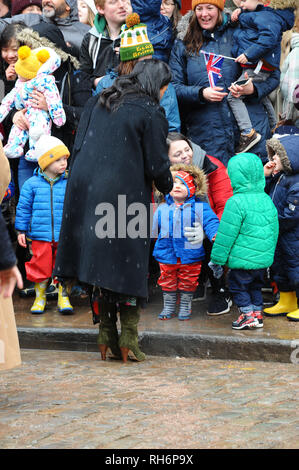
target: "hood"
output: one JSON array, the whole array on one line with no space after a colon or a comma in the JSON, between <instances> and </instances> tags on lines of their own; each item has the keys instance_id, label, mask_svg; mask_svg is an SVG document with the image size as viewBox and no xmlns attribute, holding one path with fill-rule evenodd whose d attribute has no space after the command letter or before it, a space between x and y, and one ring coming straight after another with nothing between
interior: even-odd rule
<instances>
[{"instance_id":1,"label":"hood","mask_svg":"<svg viewBox=\"0 0 299 470\"><path fill-rule=\"evenodd\" d=\"M231 158L228 163L227 171L230 179L234 194L239 193L251 193L264 192L265 183L265 179L262 161L257 155L250 153L241 153Z\"/></svg>"},{"instance_id":2,"label":"hood","mask_svg":"<svg viewBox=\"0 0 299 470\"><path fill-rule=\"evenodd\" d=\"M285 174L294 174L299 173L299 135L297 134L290 135L284 136L279 139L275 137L272 138L266 142L269 160L273 160L273 156L275 153L279 155Z\"/></svg>"},{"instance_id":3,"label":"hood","mask_svg":"<svg viewBox=\"0 0 299 470\"><path fill-rule=\"evenodd\" d=\"M296 9L298 5L298 0L271 0L268 6L274 9L282 9L291 8Z\"/></svg>"},{"instance_id":4,"label":"hood","mask_svg":"<svg viewBox=\"0 0 299 470\"><path fill-rule=\"evenodd\" d=\"M30 48L35 49L42 47L52 49L59 57L62 62L66 62L69 60L73 64L74 68L79 69L80 64L78 60L73 56L67 52L67 45L66 45L62 34L58 27L54 25L47 23L40 23L40 24L32 26L32 28L25 28L18 32L17 32L16 36L17 40L29 46Z\"/></svg>"},{"instance_id":5,"label":"hood","mask_svg":"<svg viewBox=\"0 0 299 470\"><path fill-rule=\"evenodd\" d=\"M291 49L293 49L297 47L299 47L299 33L295 32L294 31L291 37L290 44Z\"/></svg>"},{"instance_id":6,"label":"hood","mask_svg":"<svg viewBox=\"0 0 299 470\"><path fill-rule=\"evenodd\" d=\"M69 5L70 9L70 13L68 17L63 18L59 18L55 17L54 21L56 25L62 26L69 25L75 22L79 22L77 0L66 0L66 3ZM52 22L54 20L48 18L43 15L43 19L48 23L48 22Z\"/></svg>"}]
</instances>

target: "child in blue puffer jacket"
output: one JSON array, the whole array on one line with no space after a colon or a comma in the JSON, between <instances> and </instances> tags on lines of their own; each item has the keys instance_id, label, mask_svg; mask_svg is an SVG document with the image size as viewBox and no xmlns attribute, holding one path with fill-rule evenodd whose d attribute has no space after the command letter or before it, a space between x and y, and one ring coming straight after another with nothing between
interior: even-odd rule
<instances>
[{"instance_id":1,"label":"child in blue puffer jacket","mask_svg":"<svg viewBox=\"0 0 299 470\"><path fill-rule=\"evenodd\" d=\"M18 242L23 248L27 246L26 237L32 241L32 251L33 255L30 261L25 264L27 279L35 283L36 298L31 309L31 314L43 314L46 304L46 291L48 279L52 277L52 272L54 267L62 219L64 201L67 179L65 171L67 167L67 159L71 153L61 140L49 135L43 135L37 142L35 149L35 154L40 169L36 169L34 175L25 182L22 188L16 212L15 227L18 232ZM60 313L67 314L72 313L73 309L64 288L59 284L58 299L58 308Z\"/></svg>"},{"instance_id":2,"label":"child in blue puffer jacket","mask_svg":"<svg viewBox=\"0 0 299 470\"><path fill-rule=\"evenodd\" d=\"M191 315L191 305L194 292L198 284L198 279L205 254L202 241L205 233L211 242L215 238L219 223L219 219L207 203L200 199L207 196L207 184L205 175L202 170L192 165L177 164L170 168L174 178L174 185L172 191L166 197L164 203L160 204L154 215L153 228L153 236L157 236L153 255L160 264L160 275L158 283L162 288L164 307L159 316L160 320L166 320L175 315L177 290L180 296L180 304L178 316L178 320L189 320ZM190 243L184 233L187 227L191 227L195 224L199 224L202 228L202 238Z\"/></svg>"},{"instance_id":3,"label":"child in blue puffer jacket","mask_svg":"<svg viewBox=\"0 0 299 470\"><path fill-rule=\"evenodd\" d=\"M282 33L292 28L295 20L294 11L297 0L272 0L270 6L264 6L262 0L240 0L240 5L242 9L235 10L232 15L232 21L239 19L239 26L236 30L233 37L234 41L234 45L232 49L232 53L236 61L242 66L242 73L238 80L252 79L253 83L266 81L273 71L279 70L280 61ZM261 135L254 130L246 106L243 101L244 96L237 95L231 92L228 96L228 102L234 115L241 133L239 144L235 153L247 152L252 147L261 139ZM270 99L266 96L261 100L267 112L271 129L275 128L277 122L275 113ZM232 89L237 92L239 89Z\"/></svg>"},{"instance_id":4,"label":"child in blue puffer jacket","mask_svg":"<svg viewBox=\"0 0 299 470\"><path fill-rule=\"evenodd\" d=\"M298 134L284 136L279 139L275 137L267 141L267 148L269 161L264 167L264 171L267 181L266 189L278 211L279 229L279 236L272 268L273 277L277 284L280 294L279 302L275 305L264 310L266 316L273 317L287 315L288 320L295 321L299 321L299 209L299 136Z\"/></svg>"}]
</instances>

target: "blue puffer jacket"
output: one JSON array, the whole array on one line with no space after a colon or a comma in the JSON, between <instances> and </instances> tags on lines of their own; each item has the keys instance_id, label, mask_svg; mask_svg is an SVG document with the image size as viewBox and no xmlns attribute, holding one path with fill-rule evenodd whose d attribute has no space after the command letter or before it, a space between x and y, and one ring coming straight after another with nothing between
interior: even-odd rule
<instances>
[{"instance_id":1,"label":"blue puffer jacket","mask_svg":"<svg viewBox=\"0 0 299 470\"><path fill-rule=\"evenodd\" d=\"M21 193L17 207L15 223L15 227L18 231L25 232L28 237L33 240L45 241L49 242L53 241L58 242L62 219L64 199L67 181L67 176L65 173L51 184L45 178L40 170L36 169L33 176L26 181L22 187Z\"/></svg>"},{"instance_id":2,"label":"blue puffer jacket","mask_svg":"<svg viewBox=\"0 0 299 470\"><path fill-rule=\"evenodd\" d=\"M269 159L272 159L274 152L278 154L285 170L268 179L266 189L278 211L279 223L279 237L273 267L274 278L278 284L287 276L293 284L299 284L299 135L289 135L280 139L272 138L267 143L269 154Z\"/></svg>"},{"instance_id":3,"label":"blue puffer jacket","mask_svg":"<svg viewBox=\"0 0 299 470\"><path fill-rule=\"evenodd\" d=\"M169 62L173 75L172 81L175 87L181 112L182 127L191 141L203 148L207 153L217 158L226 166L228 161L235 153L235 146L239 140L239 132L233 115L225 97L221 102L209 102L199 97L200 90L209 86L207 71L203 54L187 54L183 40L189 23L190 13L183 17L178 38L175 42ZM255 84L256 94L243 100L246 104L254 127L262 136L261 141L250 150L257 155L264 161L267 159L265 140L271 137L268 119L264 106L259 101L279 85L280 71L274 71L267 81ZM231 57L233 34L236 27L232 25L228 16L224 13L223 17L224 21L213 33L204 30L204 43L201 50ZM216 85L222 87L228 92L228 88L237 78L241 73L239 65L232 60L224 59L221 71L222 76Z\"/></svg>"},{"instance_id":4,"label":"blue puffer jacket","mask_svg":"<svg viewBox=\"0 0 299 470\"><path fill-rule=\"evenodd\" d=\"M183 205L179 206L175 205L172 197L168 194L165 198L166 202L161 204L156 211L154 215L153 228L153 236L158 235L153 254L157 261L166 264L176 264L179 257L182 264L188 264L197 262L205 258L205 253L203 244L199 243L195 245L190 244L184 236L184 227L188 227L193 226L193 222L198 221L200 222L207 237L211 240L217 232L219 224L219 219L210 207L208 203L202 202L194 197L188 198Z\"/></svg>"},{"instance_id":5,"label":"blue puffer jacket","mask_svg":"<svg viewBox=\"0 0 299 470\"><path fill-rule=\"evenodd\" d=\"M142 22L146 24L147 26L148 37L154 48L154 58L168 62L170 53L173 43L173 34L172 23L169 18L160 13L161 0L131 0L131 4L134 12L138 13Z\"/></svg>"},{"instance_id":6,"label":"blue puffer jacket","mask_svg":"<svg viewBox=\"0 0 299 470\"><path fill-rule=\"evenodd\" d=\"M170 83L162 98L160 102L161 107L164 109L166 117L168 121L169 127L169 132L180 132L181 123L180 118L178 103L174 86ZM111 70L100 80L95 91L95 94L99 94L102 90L111 86L118 75L114 70Z\"/></svg>"},{"instance_id":7,"label":"blue puffer jacket","mask_svg":"<svg viewBox=\"0 0 299 470\"><path fill-rule=\"evenodd\" d=\"M280 67L280 57L282 33L292 28L294 24L294 14L293 10L289 8L283 9L275 9L261 5L258 5L255 11L243 11L239 16L240 27L235 32L233 38L234 42L232 50L233 56L236 57L244 53L250 62L257 63L259 59L264 59L267 63L276 68Z\"/></svg>"}]
</instances>

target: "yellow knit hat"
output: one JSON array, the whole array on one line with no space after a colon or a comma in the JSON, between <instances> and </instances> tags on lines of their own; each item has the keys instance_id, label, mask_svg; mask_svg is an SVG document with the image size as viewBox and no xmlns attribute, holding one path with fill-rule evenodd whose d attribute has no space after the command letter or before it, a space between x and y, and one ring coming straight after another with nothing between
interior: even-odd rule
<instances>
[{"instance_id":1,"label":"yellow knit hat","mask_svg":"<svg viewBox=\"0 0 299 470\"><path fill-rule=\"evenodd\" d=\"M68 157L70 156L70 152L63 142L59 139L53 136L47 135L42 135L37 142L35 148L35 156L39 166L43 172L50 164L61 158L65 156Z\"/></svg>"},{"instance_id":2,"label":"yellow knit hat","mask_svg":"<svg viewBox=\"0 0 299 470\"><path fill-rule=\"evenodd\" d=\"M211 4L217 6L222 12L224 9L225 0L192 0L192 10L194 10L197 5L202 4Z\"/></svg>"},{"instance_id":3,"label":"yellow knit hat","mask_svg":"<svg viewBox=\"0 0 299 470\"><path fill-rule=\"evenodd\" d=\"M36 77L37 73L39 69L50 57L49 51L45 49L41 49L36 52L32 51L29 47L25 45L26 46L21 46L18 50L18 59L15 65L15 70L18 75L25 79L29 80Z\"/></svg>"}]
</instances>

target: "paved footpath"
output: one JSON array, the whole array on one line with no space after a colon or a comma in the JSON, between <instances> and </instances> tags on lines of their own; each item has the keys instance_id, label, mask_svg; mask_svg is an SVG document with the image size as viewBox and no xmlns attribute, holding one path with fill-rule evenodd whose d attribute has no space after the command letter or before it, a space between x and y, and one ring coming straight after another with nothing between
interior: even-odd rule
<instances>
[{"instance_id":1,"label":"paved footpath","mask_svg":"<svg viewBox=\"0 0 299 470\"><path fill-rule=\"evenodd\" d=\"M148 357L144 363L123 363L119 361L101 361L97 353L35 350L22 350L22 366L0 374L0 449L32 448L39 449L225 449L298 449L299 422L298 417L298 365L294 364L209 360L178 358Z\"/></svg>"}]
</instances>

